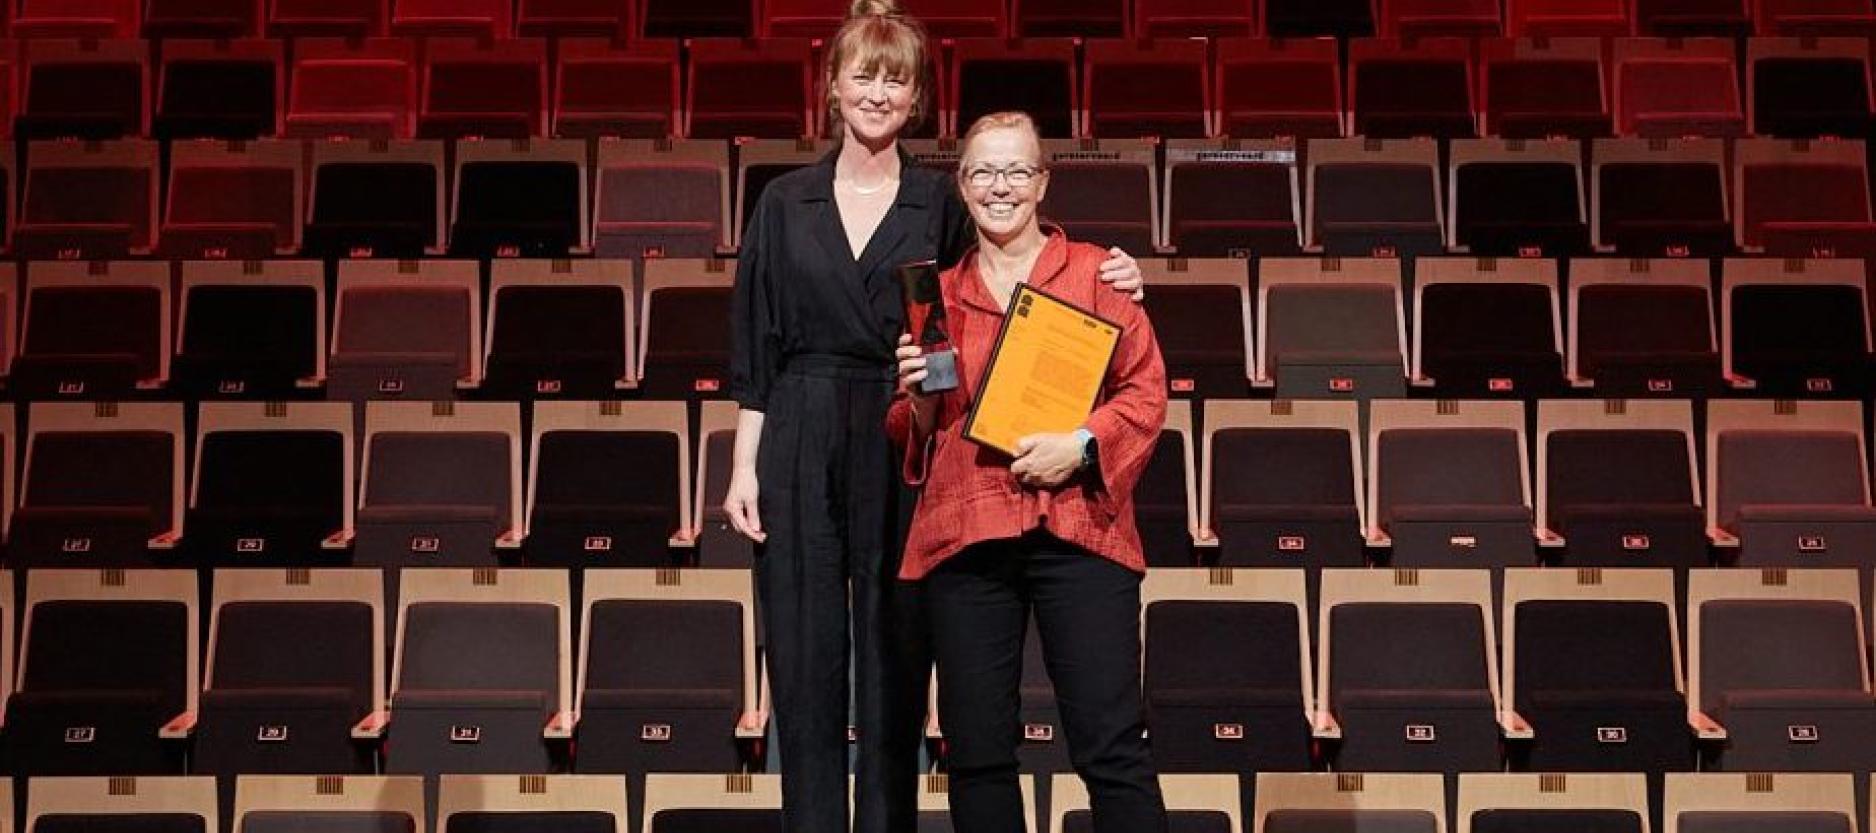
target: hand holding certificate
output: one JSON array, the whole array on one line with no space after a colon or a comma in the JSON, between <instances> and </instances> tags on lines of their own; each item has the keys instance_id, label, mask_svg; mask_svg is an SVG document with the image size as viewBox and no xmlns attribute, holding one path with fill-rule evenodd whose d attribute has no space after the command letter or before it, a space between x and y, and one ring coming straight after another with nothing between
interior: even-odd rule
<instances>
[{"instance_id":1,"label":"hand holding certificate","mask_svg":"<svg viewBox=\"0 0 1876 833\"><path fill-rule=\"evenodd\" d=\"M1017 457L1017 440L1033 434L1070 432L1084 423L1094 407L1121 333L1119 326L1025 284L1016 286L982 385L964 426L965 438Z\"/></svg>"}]
</instances>

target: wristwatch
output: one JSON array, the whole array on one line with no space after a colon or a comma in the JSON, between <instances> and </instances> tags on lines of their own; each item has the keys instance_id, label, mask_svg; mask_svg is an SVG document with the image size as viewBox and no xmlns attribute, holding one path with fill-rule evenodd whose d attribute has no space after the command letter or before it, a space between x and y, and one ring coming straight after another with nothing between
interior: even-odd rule
<instances>
[{"instance_id":1,"label":"wristwatch","mask_svg":"<svg viewBox=\"0 0 1876 833\"><path fill-rule=\"evenodd\" d=\"M1098 467L1098 445L1095 437L1091 431L1085 427L1076 429L1073 435L1081 442L1082 452L1082 469L1093 470Z\"/></svg>"}]
</instances>

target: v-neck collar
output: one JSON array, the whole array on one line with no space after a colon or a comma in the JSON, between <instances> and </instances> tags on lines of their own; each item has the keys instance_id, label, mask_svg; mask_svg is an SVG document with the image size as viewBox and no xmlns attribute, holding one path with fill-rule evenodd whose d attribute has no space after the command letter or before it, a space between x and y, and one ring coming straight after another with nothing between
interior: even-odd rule
<instances>
[{"instance_id":1,"label":"v-neck collar","mask_svg":"<svg viewBox=\"0 0 1876 833\"><path fill-rule=\"evenodd\" d=\"M854 256L834 195L835 166L841 148L837 145L818 160L811 176L799 199L802 210L810 213L814 236L830 262L839 268L842 288L859 309L870 312L873 319L883 321L896 313L887 302L895 296L883 295L892 278L882 268L884 260L899 248L903 238L929 226L932 191L917 174L917 163L901 142L896 148L901 164L900 182L893 202L870 235L858 258Z\"/></svg>"},{"instance_id":2,"label":"v-neck collar","mask_svg":"<svg viewBox=\"0 0 1876 833\"><path fill-rule=\"evenodd\" d=\"M1045 288L1066 270L1068 263L1068 239L1059 227L1046 223L1042 225L1045 242L1023 283L1039 289ZM960 264L958 296L961 302L1000 316L1004 314L1006 307L998 304L985 283L978 267L978 246L972 246L965 254Z\"/></svg>"}]
</instances>

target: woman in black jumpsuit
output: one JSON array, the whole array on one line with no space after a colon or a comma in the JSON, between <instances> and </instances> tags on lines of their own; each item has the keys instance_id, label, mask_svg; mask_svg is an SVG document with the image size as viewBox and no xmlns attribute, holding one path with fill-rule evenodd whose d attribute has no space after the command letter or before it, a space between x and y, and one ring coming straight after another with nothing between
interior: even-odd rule
<instances>
[{"instance_id":1,"label":"woman in black jumpsuit","mask_svg":"<svg viewBox=\"0 0 1876 833\"><path fill-rule=\"evenodd\" d=\"M899 833L916 827L916 775L930 659L913 586L896 580L910 493L902 491L883 421L895 392L894 347L904 316L895 267L924 259L950 267L974 240L972 225L949 173L920 167L896 144L898 120L882 138L856 122L878 115L833 91L837 80L878 85L877 105L911 101L928 89L923 32L881 0L859 0L846 26L829 42L827 84L843 144L814 165L782 176L765 188L744 235L733 299L731 394L741 407L734 474L725 508L736 528L767 544L755 568L766 619L767 658L783 777L785 829L791 833L847 832L848 633L852 633L858 765L855 833ZM837 200L836 187L871 195L896 176L898 191L856 258ZM1132 259L1118 252L1102 269L1120 292L1138 289L1140 273ZM859 186L863 177L883 183L870 191Z\"/></svg>"}]
</instances>

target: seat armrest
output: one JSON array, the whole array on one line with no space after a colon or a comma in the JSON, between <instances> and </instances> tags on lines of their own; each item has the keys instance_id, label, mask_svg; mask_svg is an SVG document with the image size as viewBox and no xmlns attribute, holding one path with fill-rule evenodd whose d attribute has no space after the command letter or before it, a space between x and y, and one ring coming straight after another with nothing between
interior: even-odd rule
<instances>
[{"instance_id":1,"label":"seat armrest","mask_svg":"<svg viewBox=\"0 0 1876 833\"><path fill-rule=\"evenodd\" d=\"M1688 722L1690 727L1701 741L1725 741L1728 736L1726 729L1716 721L1699 709L1690 708L1688 712Z\"/></svg>"},{"instance_id":2,"label":"seat armrest","mask_svg":"<svg viewBox=\"0 0 1876 833\"><path fill-rule=\"evenodd\" d=\"M542 734L543 738L549 740L571 740L578 722L578 713L570 710L556 713L545 724Z\"/></svg>"},{"instance_id":3,"label":"seat armrest","mask_svg":"<svg viewBox=\"0 0 1876 833\"><path fill-rule=\"evenodd\" d=\"M1757 381L1751 378L1736 374L1729 374L1725 376L1725 382L1731 387L1736 390L1754 390L1757 386Z\"/></svg>"},{"instance_id":4,"label":"seat armrest","mask_svg":"<svg viewBox=\"0 0 1876 833\"><path fill-rule=\"evenodd\" d=\"M1709 527L1706 534L1713 546L1724 548L1737 548L1741 545L1739 538L1733 534L1718 527Z\"/></svg>"},{"instance_id":5,"label":"seat armrest","mask_svg":"<svg viewBox=\"0 0 1876 833\"><path fill-rule=\"evenodd\" d=\"M1192 535L1194 546L1203 549L1217 549L1222 545L1214 529L1198 528Z\"/></svg>"},{"instance_id":6,"label":"seat armrest","mask_svg":"<svg viewBox=\"0 0 1876 833\"><path fill-rule=\"evenodd\" d=\"M523 547L526 535L520 528L512 528L501 533L494 541L494 548L500 550L517 550Z\"/></svg>"},{"instance_id":7,"label":"seat armrest","mask_svg":"<svg viewBox=\"0 0 1876 833\"><path fill-rule=\"evenodd\" d=\"M355 534L353 529L344 529L333 533L322 540L319 547L324 550L340 550L349 548L352 544Z\"/></svg>"},{"instance_id":8,"label":"seat armrest","mask_svg":"<svg viewBox=\"0 0 1876 833\"><path fill-rule=\"evenodd\" d=\"M768 712L759 709L746 712L741 715L735 727L735 736L740 740L759 740L766 737L770 717Z\"/></svg>"},{"instance_id":9,"label":"seat armrest","mask_svg":"<svg viewBox=\"0 0 1876 833\"><path fill-rule=\"evenodd\" d=\"M1538 547L1552 549L1565 548L1567 544L1566 539L1561 535L1550 529L1541 526L1534 528L1534 534Z\"/></svg>"},{"instance_id":10,"label":"seat armrest","mask_svg":"<svg viewBox=\"0 0 1876 833\"><path fill-rule=\"evenodd\" d=\"M693 549L697 547L698 532L690 529L679 529L672 533L666 542L669 547L677 549Z\"/></svg>"},{"instance_id":11,"label":"seat armrest","mask_svg":"<svg viewBox=\"0 0 1876 833\"><path fill-rule=\"evenodd\" d=\"M171 740L180 740L189 738L193 733L197 720L197 714L192 711L186 711L173 718L159 729L158 735L160 739Z\"/></svg>"},{"instance_id":12,"label":"seat armrest","mask_svg":"<svg viewBox=\"0 0 1876 833\"><path fill-rule=\"evenodd\" d=\"M179 546L182 536L177 530L171 530L155 535L147 540L146 545L149 549L158 550L173 550Z\"/></svg>"},{"instance_id":13,"label":"seat armrest","mask_svg":"<svg viewBox=\"0 0 1876 833\"><path fill-rule=\"evenodd\" d=\"M326 384L326 377L316 376L308 376L299 378L295 380L295 388L302 390L319 390L324 388Z\"/></svg>"},{"instance_id":14,"label":"seat armrest","mask_svg":"<svg viewBox=\"0 0 1876 833\"><path fill-rule=\"evenodd\" d=\"M1535 733L1531 725L1514 710L1507 710L1500 713L1499 720L1501 731L1505 739L1528 741L1534 739Z\"/></svg>"},{"instance_id":15,"label":"seat armrest","mask_svg":"<svg viewBox=\"0 0 1876 833\"><path fill-rule=\"evenodd\" d=\"M1342 736L1342 731L1339 723L1330 711L1326 710L1317 711L1311 721L1313 736L1318 739L1329 740L1339 740Z\"/></svg>"},{"instance_id":16,"label":"seat armrest","mask_svg":"<svg viewBox=\"0 0 1876 833\"><path fill-rule=\"evenodd\" d=\"M1392 545L1392 540L1390 535L1379 528L1375 527L1368 530L1365 543L1369 546L1375 547L1390 548Z\"/></svg>"}]
</instances>

